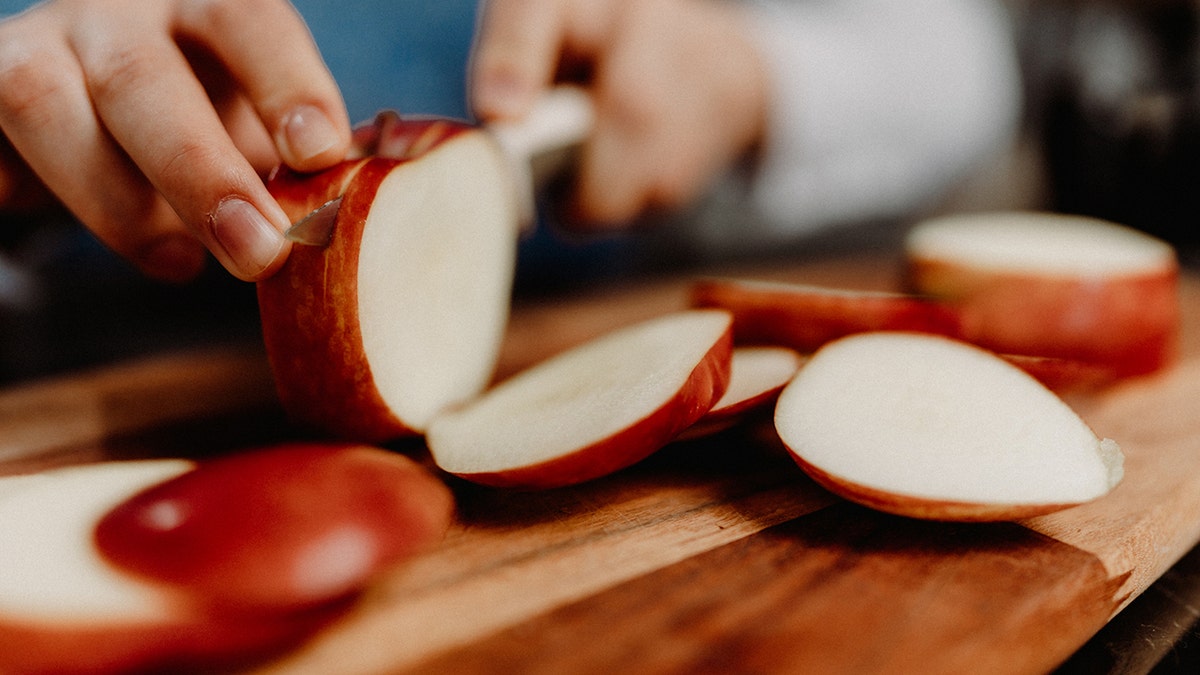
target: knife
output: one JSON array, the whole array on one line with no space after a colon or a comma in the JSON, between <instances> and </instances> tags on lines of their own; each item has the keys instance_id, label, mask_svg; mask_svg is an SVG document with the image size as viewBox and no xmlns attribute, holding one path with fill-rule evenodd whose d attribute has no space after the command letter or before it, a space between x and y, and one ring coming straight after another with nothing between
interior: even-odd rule
<instances>
[{"instance_id":1,"label":"knife","mask_svg":"<svg viewBox=\"0 0 1200 675\"><path fill-rule=\"evenodd\" d=\"M529 229L536 217L536 194L549 181L575 162L578 151L591 130L595 115L588 95L578 87L560 86L549 90L538 100L528 114L520 120L494 122L485 127L501 148L509 164L509 168L518 196L522 229ZM331 240L336 217L342 201L340 196L326 202L295 222L284 234L287 239L303 245L326 247ZM377 118L376 125L389 123L383 118ZM420 146L419 139L413 146Z\"/></svg>"}]
</instances>

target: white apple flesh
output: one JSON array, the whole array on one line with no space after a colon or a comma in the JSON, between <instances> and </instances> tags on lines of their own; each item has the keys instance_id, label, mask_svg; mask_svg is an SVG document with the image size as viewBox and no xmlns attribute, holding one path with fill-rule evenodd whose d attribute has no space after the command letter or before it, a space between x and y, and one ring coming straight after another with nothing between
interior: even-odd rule
<instances>
[{"instance_id":1,"label":"white apple flesh","mask_svg":"<svg viewBox=\"0 0 1200 675\"><path fill-rule=\"evenodd\" d=\"M418 156L401 160L373 158L358 162L346 183L331 242L327 247L295 246L282 271L258 285L264 339L283 406L298 423L344 438L371 442L420 433L439 410L475 397L490 381L507 319L518 232L518 200L506 175L506 161L496 144L485 132L461 125L456 134L443 123L436 144ZM329 196L328 180L345 181L346 169L310 176L308 191ZM277 192L291 196L305 191L292 180Z\"/></svg>"},{"instance_id":2,"label":"white apple flesh","mask_svg":"<svg viewBox=\"0 0 1200 675\"><path fill-rule=\"evenodd\" d=\"M1079 216L1021 212L1000 212L941 217L920 223L910 231L905 243L909 284L914 291L950 302L961 311L965 339L1000 353L1066 358L1107 368L1117 377L1150 373L1172 362L1179 331L1178 263L1172 246L1144 233L1106 221Z\"/></svg>"},{"instance_id":3,"label":"white apple flesh","mask_svg":"<svg viewBox=\"0 0 1200 675\"><path fill-rule=\"evenodd\" d=\"M1014 365L985 350L947 338L909 333L877 332L833 341L817 352L779 396L774 420L780 437L800 467L835 494L880 510L917 518L973 521L1011 519L1043 514L1096 499L1109 492L1122 478L1122 455L1115 441L1100 439L1061 399Z\"/></svg>"},{"instance_id":4,"label":"white apple flesh","mask_svg":"<svg viewBox=\"0 0 1200 675\"><path fill-rule=\"evenodd\" d=\"M691 310L671 314L611 332L518 373L469 404L436 417L425 435L433 458L442 470L487 485L527 488L558 487L597 478L637 462L662 447L706 413L728 387L732 346L730 314L719 310Z\"/></svg>"}]
</instances>

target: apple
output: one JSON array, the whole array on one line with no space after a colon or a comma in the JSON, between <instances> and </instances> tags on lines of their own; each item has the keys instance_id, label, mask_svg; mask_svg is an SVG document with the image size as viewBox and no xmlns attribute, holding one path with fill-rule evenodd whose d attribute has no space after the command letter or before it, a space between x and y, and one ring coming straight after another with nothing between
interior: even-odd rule
<instances>
[{"instance_id":1,"label":"apple","mask_svg":"<svg viewBox=\"0 0 1200 675\"><path fill-rule=\"evenodd\" d=\"M184 460L110 461L0 479L0 565L0 672L89 673L234 663L296 645L348 609L356 594L385 569L439 541L451 523L452 499L446 486L414 461L381 449L343 444L283 444L196 463Z\"/></svg>"},{"instance_id":2,"label":"apple","mask_svg":"<svg viewBox=\"0 0 1200 675\"><path fill-rule=\"evenodd\" d=\"M1100 438L1056 395L1008 361L973 345L944 337L902 332L878 332L847 337L830 343L816 352L779 396L774 421L781 440L802 469L830 491L870 507L901 515L925 519L975 521L1014 519L1043 514L1100 498L1116 486L1123 476L1123 456L1115 441Z\"/></svg>"},{"instance_id":3,"label":"apple","mask_svg":"<svg viewBox=\"0 0 1200 675\"><path fill-rule=\"evenodd\" d=\"M879 330L908 330L955 336L961 331L957 311L938 303L908 294L841 289L791 283L727 278L711 278L696 281L691 288L692 306L724 308L734 314L734 340L739 344L770 344L789 347L802 353L810 353L831 340L855 333Z\"/></svg>"},{"instance_id":4,"label":"apple","mask_svg":"<svg viewBox=\"0 0 1200 675\"><path fill-rule=\"evenodd\" d=\"M1147 374L1170 364L1176 349L1180 320L1178 293L1179 266L1173 247L1161 240L1122 225L1088 217L1034 212L997 212L939 217L917 224L908 234L904 245L910 289L951 303L961 311L965 338L1000 353L1065 358L1112 368L1120 376Z\"/></svg>"},{"instance_id":5,"label":"apple","mask_svg":"<svg viewBox=\"0 0 1200 675\"><path fill-rule=\"evenodd\" d=\"M769 346L735 347L732 353L730 381L725 393L704 416L680 435L680 439L691 439L706 436L726 429L734 425L751 413L772 405L786 384L791 380L807 358L789 348Z\"/></svg>"},{"instance_id":6,"label":"apple","mask_svg":"<svg viewBox=\"0 0 1200 675\"><path fill-rule=\"evenodd\" d=\"M514 375L470 403L435 416L425 436L434 461L444 471L478 483L501 487L548 488L583 482L631 465L658 450L703 416L726 391L730 375L732 343L730 314L720 310L685 310L621 328L559 354Z\"/></svg>"},{"instance_id":7,"label":"apple","mask_svg":"<svg viewBox=\"0 0 1200 675\"><path fill-rule=\"evenodd\" d=\"M271 617L269 621L258 615L211 612L188 594L126 574L104 560L92 540L97 521L135 492L192 471L194 464L180 459L100 463L1 480L0 484L16 483L0 499L0 591L0 673L94 673L121 672L176 663L218 663L268 652L298 642L331 619L342 608L328 607Z\"/></svg>"},{"instance_id":8,"label":"apple","mask_svg":"<svg viewBox=\"0 0 1200 675\"><path fill-rule=\"evenodd\" d=\"M130 574L183 589L215 607L260 611L293 610L323 604L364 588L380 571L441 541L451 522L453 499L443 483L407 457L368 446L304 443L290 443L205 461L196 469L146 489L110 511L97 525L95 541L104 558Z\"/></svg>"},{"instance_id":9,"label":"apple","mask_svg":"<svg viewBox=\"0 0 1200 675\"><path fill-rule=\"evenodd\" d=\"M481 129L444 122L435 142L423 154L402 159L371 157L305 177L309 193L321 195L304 203L319 203L346 183L328 247L296 245L279 273L257 284L264 341L281 402L294 421L335 436L371 443L421 433L437 412L475 397L489 383L506 325L519 228L518 199L508 178L507 160L493 139ZM274 193L283 194L282 183L269 185ZM304 191L289 182L286 194ZM428 131L428 119L413 123Z\"/></svg>"}]
</instances>

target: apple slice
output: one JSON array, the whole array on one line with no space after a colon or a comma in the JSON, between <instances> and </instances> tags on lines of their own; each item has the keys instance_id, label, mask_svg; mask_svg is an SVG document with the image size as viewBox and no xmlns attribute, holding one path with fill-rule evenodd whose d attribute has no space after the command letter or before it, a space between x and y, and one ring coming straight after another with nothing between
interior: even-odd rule
<instances>
[{"instance_id":1,"label":"apple slice","mask_svg":"<svg viewBox=\"0 0 1200 675\"><path fill-rule=\"evenodd\" d=\"M1121 480L1123 457L1115 441L1099 438L1062 400L1014 365L980 348L948 338L910 333L879 332L843 338L820 349L779 396L774 420L780 437L799 465L814 479L838 495L880 510L918 518L967 521L1013 519L1047 513L1102 497Z\"/></svg>"},{"instance_id":2,"label":"apple slice","mask_svg":"<svg viewBox=\"0 0 1200 675\"><path fill-rule=\"evenodd\" d=\"M146 579L179 587L215 607L260 611L289 611L326 603L364 588L380 571L440 541L450 523L454 501L445 485L422 467L403 456L370 446L310 444L284 444L202 462L197 469L146 489L111 511L97 524L95 541L105 558L126 571Z\"/></svg>"},{"instance_id":3,"label":"apple slice","mask_svg":"<svg viewBox=\"0 0 1200 675\"><path fill-rule=\"evenodd\" d=\"M838 289L801 284L740 279L716 278L696 281L691 290L692 306L724 308L734 314L734 340L739 344L771 344L789 347L803 353L810 353L831 340L855 333L879 330L907 330L954 336L959 334L959 318L953 309L925 299L907 294Z\"/></svg>"},{"instance_id":4,"label":"apple slice","mask_svg":"<svg viewBox=\"0 0 1200 675\"><path fill-rule=\"evenodd\" d=\"M14 486L0 500L0 619L0 673L93 673L122 672L173 663L215 663L256 655L296 643L329 620L339 608L326 607L310 612L281 615L267 622L261 615L212 614L196 604L192 597L126 574L106 562L93 544L94 525L109 511L136 492L190 471L194 464L180 459L101 463L0 480L0 484Z\"/></svg>"},{"instance_id":5,"label":"apple slice","mask_svg":"<svg viewBox=\"0 0 1200 675\"><path fill-rule=\"evenodd\" d=\"M732 346L730 314L719 310L693 310L673 313L616 331L562 353L512 377L469 404L436 417L425 435L434 459L443 470L475 482L503 487L548 488L583 482L626 467L658 450L707 412L728 387Z\"/></svg>"},{"instance_id":6,"label":"apple slice","mask_svg":"<svg viewBox=\"0 0 1200 675\"><path fill-rule=\"evenodd\" d=\"M697 423L682 432L679 438L683 440L698 438L722 431L734 425L754 411L765 408L773 404L784 387L796 374L806 358L790 348L767 346L736 347L732 353L730 381L725 393Z\"/></svg>"},{"instance_id":7,"label":"apple slice","mask_svg":"<svg viewBox=\"0 0 1200 675\"><path fill-rule=\"evenodd\" d=\"M1088 217L1026 212L999 212L943 217L920 223L909 232L905 244L909 283L914 291L939 298L961 308L966 339L1000 353L1060 357L1112 367L1120 375L1137 375L1155 371L1172 361L1179 332L1178 265L1174 250L1168 243L1127 227Z\"/></svg>"},{"instance_id":8,"label":"apple slice","mask_svg":"<svg viewBox=\"0 0 1200 675\"><path fill-rule=\"evenodd\" d=\"M476 396L490 380L507 319L518 231L518 199L507 177L507 161L492 138L482 131L461 124L455 134L442 127L437 142L423 154L407 159L371 158L361 162L345 186L329 246L295 246L281 272L257 284L263 335L282 405L297 422L340 437L372 442L421 433L436 412ZM313 193L330 194L329 182L343 180L347 168L308 176Z\"/></svg>"}]
</instances>

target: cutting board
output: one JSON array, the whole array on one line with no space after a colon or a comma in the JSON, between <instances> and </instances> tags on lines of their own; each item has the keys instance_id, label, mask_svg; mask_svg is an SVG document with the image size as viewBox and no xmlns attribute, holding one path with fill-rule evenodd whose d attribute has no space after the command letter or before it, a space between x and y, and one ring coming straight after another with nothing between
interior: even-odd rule
<instances>
[{"instance_id":1,"label":"cutting board","mask_svg":"<svg viewBox=\"0 0 1200 675\"><path fill-rule=\"evenodd\" d=\"M710 438L673 444L636 467L585 485L541 492L499 491L448 479L458 498L458 521L439 549L387 573L344 618L298 648L247 670L256 673L546 673L805 672L1040 673L1062 662L1200 540L1200 279L1188 276L1181 289L1185 318L1181 360L1169 371L1069 401L1099 435L1117 439L1127 455L1125 482L1103 499L1056 514L1014 523L952 524L915 521L881 514L836 499L809 480L786 458L767 417ZM104 458L222 451L296 435L274 406L264 360L258 351L217 350L148 359L0 392L0 474ZM610 329L687 306L687 277L637 281L518 305L500 363L501 376ZM893 259L835 259L767 268L710 270L714 273L871 289L895 288L898 266ZM395 447L427 461L419 441Z\"/></svg>"}]
</instances>

